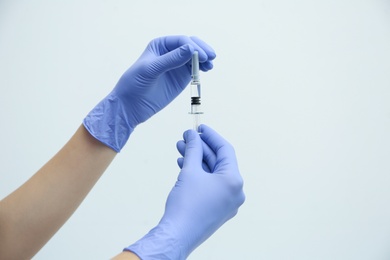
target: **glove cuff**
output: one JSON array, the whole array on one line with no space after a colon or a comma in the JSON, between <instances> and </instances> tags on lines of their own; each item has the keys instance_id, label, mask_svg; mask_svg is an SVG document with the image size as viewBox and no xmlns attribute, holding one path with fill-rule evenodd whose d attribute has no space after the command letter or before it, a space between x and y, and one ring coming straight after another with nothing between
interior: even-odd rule
<instances>
[{"instance_id":1,"label":"glove cuff","mask_svg":"<svg viewBox=\"0 0 390 260\"><path fill-rule=\"evenodd\" d=\"M169 233L165 232L163 227L157 226L151 230L142 238L133 244L123 250L126 251L130 251L137 255L140 259L145 260L159 259L160 260L169 260L173 259L182 260L187 259L188 255L181 245L178 240L172 237Z\"/></svg>"},{"instance_id":2,"label":"glove cuff","mask_svg":"<svg viewBox=\"0 0 390 260\"><path fill-rule=\"evenodd\" d=\"M83 124L88 131L93 137L112 149L118 153L126 143L130 135L134 129L130 124L127 117L125 109L119 98L111 94L97 104L93 110L87 115L83 121Z\"/></svg>"}]
</instances>

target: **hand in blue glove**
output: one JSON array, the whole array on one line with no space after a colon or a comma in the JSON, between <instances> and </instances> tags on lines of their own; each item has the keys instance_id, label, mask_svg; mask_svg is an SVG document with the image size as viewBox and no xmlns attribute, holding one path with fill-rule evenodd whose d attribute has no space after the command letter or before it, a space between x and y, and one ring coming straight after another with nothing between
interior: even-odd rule
<instances>
[{"instance_id":1,"label":"hand in blue glove","mask_svg":"<svg viewBox=\"0 0 390 260\"><path fill-rule=\"evenodd\" d=\"M218 228L235 215L245 199L243 191L243 182L239 172L233 147L213 130L205 125L200 126L201 135L192 130L188 130L184 134L185 141L178 142L177 147L185 158L178 160L179 166L182 168L177 181L169 195L166 203L165 212L159 224L146 235L134 244L125 249L134 253L144 260L151 259L185 259L198 246L214 233Z\"/></svg>"},{"instance_id":2,"label":"hand in blue glove","mask_svg":"<svg viewBox=\"0 0 390 260\"><path fill-rule=\"evenodd\" d=\"M194 37L180 36L168 36L152 40L136 63L132 66L124 73L111 93L104 99L88 114L83 123L87 130L97 139L106 145L118 152L123 148L131 133L137 125L145 121L163 108L173 100L188 84L191 78L190 62L192 55L195 50L199 52L200 70L207 71L213 68L212 60L216 57L215 53L211 47L198 38Z\"/></svg>"}]
</instances>

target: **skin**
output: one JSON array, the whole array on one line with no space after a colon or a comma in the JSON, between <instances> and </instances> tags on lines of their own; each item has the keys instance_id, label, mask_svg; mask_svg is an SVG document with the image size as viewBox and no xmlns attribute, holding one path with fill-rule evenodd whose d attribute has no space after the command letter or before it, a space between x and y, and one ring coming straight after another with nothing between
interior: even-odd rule
<instances>
[{"instance_id":1,"label":"skin","mask_svg":"<svg viewBox=\"0 0 390 260\"><path fill-rule=\"evenodd\" d=\"M140 260L140 258L131 252L127 251L125 251L112 258L114 260Z\"/></svg>"},{"instance_id":2,"label":"skin","mask_svg":"<svg viewBox=\"0 0 390 260\"><path fill-rule=\"evenodd\" d=\"M30 259L37 253L68 219L78 207L112 161L117 153L92 137L84 127L80 126L76 132L60 151L26 182L0 202L0 259ZM23 244L23 251L19 246Z\"/></svg>"}]
</instances>

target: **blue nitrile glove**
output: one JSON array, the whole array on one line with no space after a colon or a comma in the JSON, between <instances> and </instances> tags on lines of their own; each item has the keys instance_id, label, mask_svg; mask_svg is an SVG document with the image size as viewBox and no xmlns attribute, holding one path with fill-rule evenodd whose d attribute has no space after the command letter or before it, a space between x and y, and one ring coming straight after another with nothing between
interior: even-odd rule
<instances>
[{"instance_id":1,"label":"blue nitrile glove","mask_svg":"<svg viewBox=\"0 0 390 260\"><path fill-rule=\"evenodd\" d=\"M97 139L117 152L121 150L127 141L131 133L137 125L145 121L163 108L173 100L188 84L191 78L190 62L192 55L195 50L199 52L200 70L207 71L213 68L212 60L217 56L212 48L197 37L177 36L168 36L155 39L151 41L139 59L124 73L111 93L105 98L88 114L83 123L87 130Z\"/></svg>"},{"instance_id":2,"label":"blue nitrile glove","mask_svg":"<svg viewBox=\"0 0 390 260\"><path fill-rule=\"evenodd\" d=\"M235 215L245 199L243 191L243 182L238 169L235 153L232 146L213 130L205 125L200 125L201 136L193 130L189 130L184 133L184 141L178 142L177 146L179 151L184 155L184 160L179 159L178 163L182 168L177 181L170 193L167 200L164 214L158 225L137 242L125 249L138 255L142 260L155 259L185 259L197 247L215 232L218 228Z\"/></svg>"}]
</instances>

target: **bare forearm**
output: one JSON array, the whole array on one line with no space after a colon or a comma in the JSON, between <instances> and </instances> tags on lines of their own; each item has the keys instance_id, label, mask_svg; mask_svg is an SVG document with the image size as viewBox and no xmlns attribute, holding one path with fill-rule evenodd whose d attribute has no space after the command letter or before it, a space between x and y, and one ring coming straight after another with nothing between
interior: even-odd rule
<instances>
[{"instance_id":1,"label":"bare forearm","mask_svg":"<svg viewBox=\"0 0 390 260\"><path fill-rule=\"evenodd\" d=\"M96 140L81 126L69 141L56 155L22 186L0 202L0 259L25 259L30 258L45 244L66 221L77 208L114 158L117 153ZM23 245L22 251L19 245Z\"/></svg>"}]
</instances>

